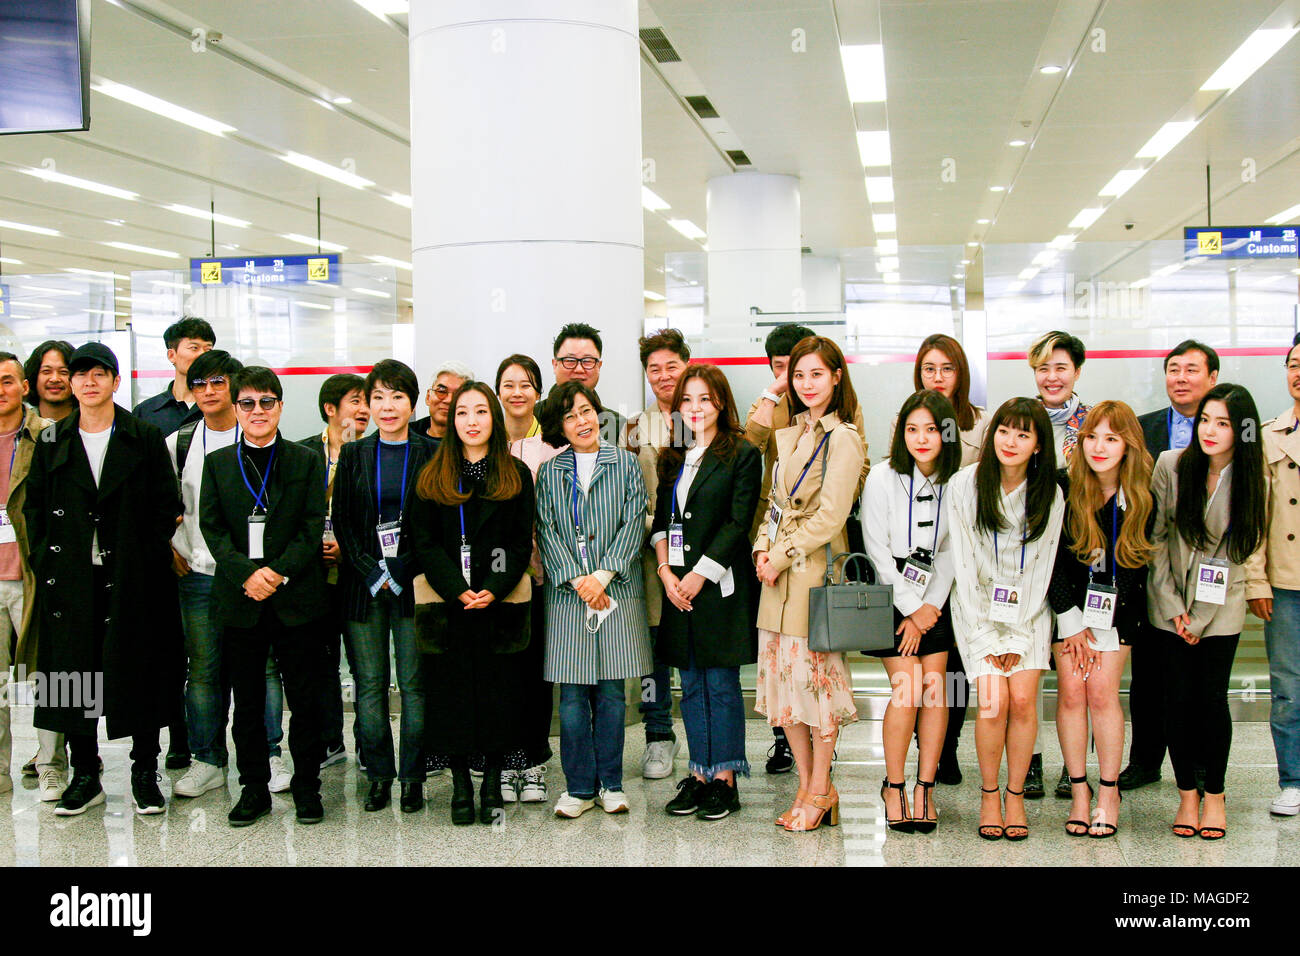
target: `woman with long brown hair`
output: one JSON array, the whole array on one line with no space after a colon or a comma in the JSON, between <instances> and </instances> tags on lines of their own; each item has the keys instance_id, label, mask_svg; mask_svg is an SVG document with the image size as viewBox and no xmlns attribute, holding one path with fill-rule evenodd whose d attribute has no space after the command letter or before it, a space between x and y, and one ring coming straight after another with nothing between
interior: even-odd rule
<instances>
[{"instance_id":1,"label":"woman with long brown hair","mask_svg":"<svg viewBox=\"0 0 1300 956\"><path fill-rule=\"evenodd\" d=\"M738 422L734 399L724 374L714 365L693 365L679 377L672 399L673 421L671 444L659 451L657 499L651 538L666 599L657 636L656 652L662 665L679 668L682 688L681 709L689 747L689 775L678 784L678 793L665 809L671 814L717 821L740 808L736 774L750 774L745 754L744 708L739 669L756 658L753 630L755 582L748 573L749 529L761 485L761 454L744 438Z\"/></svg>"},{"instance_id":2,"label":"woman with long brown hair","mask_svg":"<svg viewBox=\"0 0 1300 956\"><path fill-rule=\"evenodd\" d=\"M520 710L527 679L524 650L528 644L531 588L527 571L532 549L534 499L532 478L527 466L510 455L502 410L490 385L468 380L458 388L451 402L449 427L435 455L419 473L411 516L417 565L426 582L416 580L417 626L424 658L426 751L447 756L453 774L452 821L458 824L472 824L475 815L468 759L481 753L486 757L478 820L489 825L498 819L503 805L500 783L503 755L524 745L526 729Z\"/></svg>"},{"instance_id":3,"label":"woman with long brown hair","mask_svg":"<svg viewBox=\"0 0 1300 956\"><path fill-rule=\"evenodd\" d=\"M983 408L970 402L971 377L969 364L962 346L954 337L941 333L936 333L926 338L918 349L914 366L914 387L917 391L931 389L941 392L953 404L962 444L962 467L971 464L978 459L989 419Z\"/></svg>"},{"instance_id":4,"label":"woman with long brown hair","mask_svg":"<svg viewBox=\"0 0 1300 956\"><path fill-rule=\"evenodd\" d=\"M1103 838L1115 835L1120 801L1117 779L1123 755L1124 717L1119 698L1119 685L1133 641L1146 639L1146 577L1152 550L1150 531L1154 522L1154 505L1150 486L1152 465L1137 418L1129 406L1120 401L1103 401L1088 411L1078 431L1078 445L1059 481L1066 500L1065 517L1048 594L1057 625L1053 647L1058 679L1057 728L1074 801L1065 828L1069 836ZM1100 790L1095 814L1088 818L1093 792L1086 775L1089 716L1098 757Z\"/></svg>"}]
</instances>

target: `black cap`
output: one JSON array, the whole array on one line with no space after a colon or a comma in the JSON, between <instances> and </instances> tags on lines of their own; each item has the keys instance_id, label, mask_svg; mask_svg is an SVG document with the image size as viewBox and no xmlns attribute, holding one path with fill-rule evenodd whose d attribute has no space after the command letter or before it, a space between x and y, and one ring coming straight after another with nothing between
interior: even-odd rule
<instances>
[{"instance_id":1,"label":"black cap","mask_svg":"<svg viewBox=\"0 0 1300 956\"><path fill-rule=\"evenodd\" d=\"M68 362L68 369L70 376L78 371L96 366L102 366L112 372L115 377L120 373L116 357L112 350L102 343L96 342L90 342L79 346L74 350Z\"/></svg>"}]
</instances>

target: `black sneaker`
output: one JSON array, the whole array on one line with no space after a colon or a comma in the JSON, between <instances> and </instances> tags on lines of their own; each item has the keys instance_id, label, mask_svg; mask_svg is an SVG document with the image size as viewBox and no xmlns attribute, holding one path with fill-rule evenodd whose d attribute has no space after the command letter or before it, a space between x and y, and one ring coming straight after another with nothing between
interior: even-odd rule
<instances>
[{"instance_id":1,"label":"black sneaker","mask_svg":"<svg viewBox=\"0 0 1300 956\"><path fill-rule=\"evenodd\" d=\"M191 765L191 754L188 752L170 752L166 755L165 762L165 769L170 770L185 769Z\"/></svg>"},{"instance_id":2,"label":"black sneaker","mask_svg":"<svg viewBox=\"0 0 1300 956\"><path fill-rule=\"evenodd\" d=\"M1068 770L1064 765L1054 791L1057 799L1072 799L1072 787L1070 783Z\"/></svg>"},{"instance_id":3,"label":"black sneaker","mask_svg":"<svg viewBox=\"0 0 1300 956\"><path fill-rule=\"evenodd\" d=\"M936 778L937 782L949 786L956 786L962 784L963 776L955 755L942 755L937 768Z\"/></svg>"},{"instance_id":4,"label":"black sneaker","mask_svg":"<svg viewBox=\"0 0 1300 956\"><path fill-rule=\"evenodd\" d=\"M74 775L72 782L64 792L54 810L55 815L66 816L79 815L91 807L104 803L106 798L97 775Z\"/></svg>"},{"instance_id":5,"label":"black sneaker","mask_svg":"<svg viewBox=\"0 0 1300 956\"><path fill-rule=\"evenodd\" d=\"M1118 783L1120 791L1130 791L1161 780L1161 773L1159 768L1151 770L1131 762L1121 773L1118 778Z\"/></svg>"},{"instance_id":6,"label":"black sneaker","mask_svg":"<svg viewBox=\"0 0 1300 956\"><path fill-rule=\"evenodd\" d=\"M794 760L786 736L775 737L773 746L769 749L765 769L768 774L778 774L790 772L794 767Z\"/></svg>"},{"instance_id":7,"label":"black sneaker","mask_svg":"<svg viewBox=\"0 0 1300 956\"><path fill-rule=\"evenodd\" d=\"M133 771L131 775L131 784L133 803L137 814L144 815L162 814L166 811L166 803L159 785L159 775L157 771Z\"/></svg>"},{"instance_id":8,"label":"black sneaker","mask_svg":"<svg viewBox=\"0 0 1300 956\"><path fill-rule=\"evenodd\" d=\"M730 785L720 779L715 779L707 785L702 795L699 808L696 812L698 818L706 820L719 820L741 809L737 786Z\"/></svg>"},{"instance_id":9,"label":"black sneaker","mask_svg":"<svg viewBox=\"0 0 1300 956\"><path fill-rule=\"evenodd\" d=\"M1033 754L1023 787L1024 797L1028 799L1041 799L1045 794L1043 783L1041 754Z\"/></svg>"},{"instance_id":10,"label":"black sneaker","mask_svg":"<svg viewBox=\"0 0 1300 956\"><path fill-rule=\"evenodd\" d=\"M700 799L703 791L707 785L692 775L685 778L677 784L678 794L667 804L665 809L669 814L685 816L696 812L700 804Z\"/></svg>"},{"instance_id":11,"label":"black sneaker","mask_svg":"<svg viewBox=\"0 0 1300 956\"><path fill-rule=\"evenodd\" d=\"M239 827L247 826L271 812L272 805L269 791L264 788L260 789L245 787L242 792L239 800L235 806L228 814L228 821L231 826Z\"/></svg>"},{"instance_id":12,"label":"black sneaker","mask_svg":"<svg viewBox=\"0 0 1300 956\"><path fill-rule=\"evenodd\" d=\"M312 794L300 797L295 797L296 815L297 822L304 825L309 825L321 822L324 814L322 801L318 794Z\"/></svg>"}]
</instances>

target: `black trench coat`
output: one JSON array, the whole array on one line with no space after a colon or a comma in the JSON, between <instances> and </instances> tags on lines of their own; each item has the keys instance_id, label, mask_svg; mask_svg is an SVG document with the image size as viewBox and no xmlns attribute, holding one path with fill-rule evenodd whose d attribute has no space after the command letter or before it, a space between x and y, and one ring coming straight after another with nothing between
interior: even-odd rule
<instances>
[{"instance_id":1,"label":"black trench coat","mask_svg":"<svg viewBox=\"0 0 1300 956\"><path fill-rule=\"evenodd\" d=\"M109 739L155 730L168 723L169 708L180 691L184 649L175 576L172 570L169 542L183 509L178 486L160 431L118 406L98 489L79 435L79 411L44 430L34 455L23 509L37 588L32 627L40 627L37 662L49 688L57 682L49 675L93 673L102 660L102 709ZM86 706L49 706L79 702L68 697L37 703L33 720L37 728L66 733L96 733L97 717L86 717ZM107 621L96 621L91 549L96 528L108 580L100 599Z\"/></svg>"}]
</instances>

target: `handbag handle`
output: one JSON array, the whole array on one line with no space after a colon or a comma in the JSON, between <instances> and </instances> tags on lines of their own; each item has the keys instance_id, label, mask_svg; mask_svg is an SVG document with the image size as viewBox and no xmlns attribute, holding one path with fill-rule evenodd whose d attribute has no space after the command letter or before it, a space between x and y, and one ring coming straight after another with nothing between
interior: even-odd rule
<instances>
[{"instance_id":1,"label":"handbag handle","mask_svg":"<svg viewBox=\"0 0 1300 956\"><path fill-rule=\"evenodd\" d=\"M825 543L826 567L824 578L824 586L831 586L835 585L834 576L834 562L843 557L848 558L841 570L840 584L844 583L849 564L859 558L865 561L872 580L864 583L875 583L878 578L874 567L868 555L863 552L843 552L833 557L829 540ZM827 442L821 472L822 487L824 487L830 448L829 442Z\"/></svg>"},{"instance_id":2,"label":"handbag handle","mask_svg":"<svg viewBox=\"0 0 1300 956\"><path fill-rule=\"evenodd\" d=\"M859 559L866 564L868 578L860 583L875 585L878 581L878 576L875 568L869 556L864 552L846 552L834 556L833 561L838 561L842 558L846 558L841 570L839 584L846 584L848 567ZM827 584L834 584L833 575L828 575Z\"/></svg>"}]
</instances>

